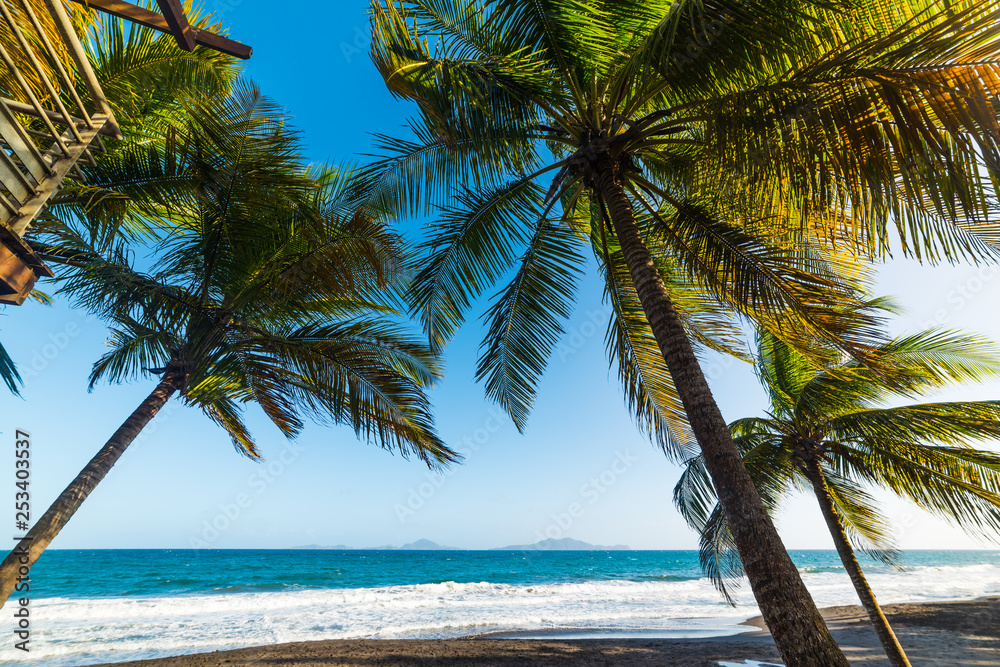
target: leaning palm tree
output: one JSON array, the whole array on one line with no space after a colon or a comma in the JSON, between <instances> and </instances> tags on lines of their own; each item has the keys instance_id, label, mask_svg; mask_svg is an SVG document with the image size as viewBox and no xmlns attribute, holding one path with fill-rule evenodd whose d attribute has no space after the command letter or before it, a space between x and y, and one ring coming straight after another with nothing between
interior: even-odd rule
<instances>
[{"instance_id":1,"label":"leaning palm tree","mask_svg":"<svg viewBox=\"0 0 1000 667\"><path fill-rule=\"evenodd\" d=\"M349 173L308 174L301 168L298 140L277 108L250 85L240 85L228 99L209 98L191 105L188 128L159 158L161 169L195 186L159 211L167 228L156 243L131 246L120 240L108 245L84 220L51 227L39 242L51 239L53 251L64 261L62 294L111 325L110 350L93 365L91 386L103 379L116 382L151 376L159 377L154 389L35 524L18 547L0 566L0 598L7 600L23 567L32 565L158 410L176 393L227 431L238 451L256 460L261 454L242 417L246 404L257 404L286 437L295 437L308 417L321 423L351 425L359 438L439 466L457 458L436 435L425 390L440 375L435 354L393 322L393 294L402 260L401 242L360 198ZM147 269L135 268L136 256Z\"/></svg>"},{"instance_id":2,"label":"leaning palm tree","mask_svg":"<svg viewBox=\"0 0 1000 667\"><path fill-rule=\"evenodd\" d=\"M704 377L666 272L673 271L710 293L714 300L778 333L804 351L825 340L863 360L869 352L836 315L853 309L849 287L835 275L811 275L809 253L797 253L796 235L808 230L840 236L866 253L888 248L888 220L895 220L908 252L950 257L989 252L997 230L983 219L991 193L989 172L978 164L997 165L996 122L998 2L868 1L691 2L684 0L381 0L372 4L372 56L390 91L420 108L409 139L382 137L383 158L372 167L370 188L395 212L417 214L443 210L425 247L429 252L413 287L416 308L434 345L444 345L461 325L471 304L513 269L514 277L496 302L478 373L488 391L523 428L539 378L562 330L587 244L606 270L609 296L616 307L611 334L642 341L645 362L621 371L633 381L628 400L661 427L685 416L709 467L763 615L788 665L845 665L758 497ZM647 378L672 395L655 402ZM625 295L628 312L613 299ZM847 307L827 309L830 299Z\"/></svg>"},{"instance_id":3,"label":"leaning palm tree","mask_svg":"<svg viewBox=\"0 0 1000 667\"><path fill-rule=\"evenodd\" d=\"M874 350L883 372L877 374L853 361L823 369L769 333L759 333L755 368L770 399L768 417L740 419L729 425L747 468L772 513L793 489L812 489L841 560L893 666L908 667L910 663L881 610L859 564L852 542L886 563L897 562L889 525L865 487L882 487L978 535L996 538L1000 531L1000 454L971 448L973 442L1000 438L1000 401L929 403L884 408L889 401L1000 374L1000 349L977 336L934 331L894 339ZM724 580L741 572L726 519L717 502L702 456L690 460L675 489L675 501L687 520L701 534L701 564L729 600Z\"/></svg>"}]
</instances>

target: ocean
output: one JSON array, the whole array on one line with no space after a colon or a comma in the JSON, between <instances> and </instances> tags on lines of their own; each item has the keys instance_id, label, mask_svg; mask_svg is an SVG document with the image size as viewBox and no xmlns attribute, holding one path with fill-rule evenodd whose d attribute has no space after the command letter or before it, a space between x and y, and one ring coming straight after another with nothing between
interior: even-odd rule
<instances>
[{"instance_id":1,"label":"ocean","mask_svg":"<svg viewBox=\"0 0 1000 667\"><path fill-rule=\"evenodd\" d=\"M0 663L31 665L85 665L293 641L347 638L443 638L495 632L508 636L583 637L692 637L731 634L747 630L737 624L758 613L747 585L739 589L740 606L730 607L701 574L695 551L601 551L577 552L297 550L53 550L45 553L31 573L31 634L29 654L14 649L13 603L0 614ZM902 571L866 560L863 564L882 603L969 598L1000 593L1000 551L907 551ZM794 551L792 555L819 606L858 604L847 576L833 551Z\"/></svg>"}]
</instances>

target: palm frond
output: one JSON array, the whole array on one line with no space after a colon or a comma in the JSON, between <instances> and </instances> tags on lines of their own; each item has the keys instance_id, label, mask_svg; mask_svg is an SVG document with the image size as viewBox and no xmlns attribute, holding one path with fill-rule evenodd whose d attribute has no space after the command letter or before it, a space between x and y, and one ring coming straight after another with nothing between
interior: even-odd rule
<instances>
[{"instance_id":1,"label":"palm frond","mask_svg":"<svg viewBox=\"0 0 1000 667\"><path fill-rule=\"evenodd\" d=\"M901 554L896 546L891 526L888 520L878 509L878 504L874 498L858 485L825 469L824 478L841 524L855 548L859 548L873 558L887 565L898 565L901 559Z\"/></svg>"},{"instance_id":2,"label":"palm frond","mask_svg":"<svg viewBox=\"0 0 1000 667\"><path fill-rule=\"evenodd\" d=\"M214 50L201 48L190 52L179 49L173 37L148 27L93 11L88 17L90 22L83 40L96 75L129 141L141 139L156 139L163 128L172 122L177 111L177 101L191 95L224 96L229 92L241 68L238 60ZM215 32L222 30L221 23L213 22L209 15L196 11L187 13L193 27ZM81 89L81 94L86 100L87 92Z\"/></svg>"},{"instance_id":3,"label":"palm frond","mask_svg":"<svg viewBox=\"0 0 1000 667\"><path fill-rule=\"evenodd\" d=\"M415 454L429 464L438 465L456 461L459 457L435 434L429 401L421 388L432 382L438 372L435 362L416 341L403 337L398 328L379 323L354 322L343 325L316 325L299 328L284 335L261 336L239 343L242 355L252 356L253 364L267 364L271 373L267 388L275 399L273 420L292 425L299 419L299 411L305 411L317 423L349 424L361 439L407 454ZM255 366L246 373L256 375Z\"/></svg>"},{"instance_id":4,"label":"palm frond","mask_svg":"<svg viewBox=\"0 0 1000 667\"><path fill-rule=\"evenodd\" d=\"M431 226L432 233L417 249L427 254L422 268L413 280L411 291L414 307L433 345L441 346L451 338L464 320L464 313L475 299L498 280L514 263L519 251L534 236L535 224L542 212L542 193L538 185L528 180L518 179L498 188L481 191L467 191L458 197L454 206L443 209L440 219Z\"/></svg>"},{"instance_id":5,"label":"palm frond","mask_svg":"<svg viewBox=\"0 0 1000 667\"><path fill-rule=\"evenodd\" d=\"M793 60L796 54L808 53L816 40L816 33L828 31L816 10L836 7L837 3L794 0L774 2L727 0L711 3L689 0L661 2L625 2L615 16L627 15L634 41L624 51L629 56L617 73L613 88L615 101L620 100L630 108L644 108L658 93L673 103L717 94L734 86L765 79Z\"/></svg>"},{"instance_id":6,"label":"palm frond","mask_svg":"<svg viewBox=\"0 0 1000 667\"><path fill-rule=\"evenodd\" d=\"M383 77L389 90L396 96L416 102L428 129L445 142L453 144L469 136L476 136L485 145L500 143L507 154L507 163L522 170L534 152L524 140L501 128L520 128L523 133L540 123L537 106L525 98L541 98L553 92L544 87L547 77L532 54L524 51L505 54L481 52L486 38L480 25L483 15L466 12L466 21L460 28L453 22L443 22L441 3L429 6L416 3L414 10L389 3L374 5L372 13L372 58ZM433 29L444 29L451 39L434 40L433 53L426 33Z\"/></svg>"},{"instance_id":7,"label":"palm frond","mask_svg":"<svg viewBox=\"0 0 1000 667\"><path fill-rule=\"evenodd\" d=\"M788 192L815 205L832 205L849 212L856 224L872 224L871 241L885 240L884 221L895 219L906 252L919 257L954 259L993 253L998 230L989 212L995 194L988 173L978 167L998 164L996 112L990 101L1000 86L1000 63L994 56L1000 35L993 2L943 14L919 16L889 33L848 45L836 45L810 63L772 81L708 100L707 140L753 178L765 181L775 175L787 184ZM887 252L884 244L872 252Z\"/></svg>"},{"instance_id":8,"label":"palm frond","mask_svg":"<svg viewBox=\"0 0 1000 667\"><path fill-rule=\"evenodd\" d=\"M816 258L795 247L782 247L750 233L744 228L713 215L711 211L692 202L672 201L674 209L666 218L637 191L636 197L648 210L653 234L671 247L681 267L689 273L689 277L714 293L716 297L807 353L822 351L821 341L862 358L867 358L873 339L878 339L882 323L860 296L860 284L815 270Z\"/></svg>"},{"instance_id":9,"label":"palm frond","mask_svg":"<svg viewBox=\"0 0 1000 667\"><path fill-rule=\"evenodd\" d=\"M404 139L381 135L375 135L375 159L364 170L372 200L388 213L398 216L431 214L461 192L463 182L478 188L498 188L511 179L524 180L523 175L537 169L536 157L519 148L512 152L511 145L524 139L521 132L508 131L505 137L471 134L458 138L445 137L424 122L413 121L409 124L414 138ZM522 161L508 161L509 156L525 155Z\"/></svg>"},{"instance_id":10,"label":"palm frond","mask_svg":"<svg viewBox=\"0 0 1000 667\"><path fill-rule=\"evenodd\" d=\"M861 479L888 489L899 496L910 500L923 509L982 538L995 540L1000 528L1000 489L998 472L1000 460L996 454L968 449L960 446L940 447L897 441L893 443L866 441L858 444L857 450L840 454L844 469Z\"/></svg>"},{"instance_id":11,"label":"palm frond","mask_svg":"<svg viewBox=\"0 0 1000 667\"><path fill-rule=\"evenodd\" d=\"M972 440L990 440L1000 437L1000 401L982 401L976 402L932 403L889 408L861 410L832 418L826 424L830 438L848 440L856 438L885 442L934 442L947 444Z\"/></svg>"},{"instance_id":12,"label":"palm frond","mask_svg":"<svg viewBox=\"0 0 1000 667\"><path fill-rule=\"evenodd\" d=\"M669 456L682 460L692 457L696 446L684 408L644 312L616 241L607 229L603 238L594 237L593 242L599 249L596 254L605 276L605 297L613 309L606 337L606 346L611 365L617 367L619 379L624 390L626 405L641 431ZM697 331L688 318L684 319L690 331Z\"/></svg>"},{"instance_id":13,"label":"palm frond","mask_svg":"<svg viewBox=\"0 0 1000 667\"><path fill-rule=\"evenodd\" d=\"M572 230L548 219L542 219L514 277L484 317L490 324L476 372L477 381L485 380L487 396L500 404L511 417L518 429L523 432L535 397L537 385L554 347L565 331L560 321L569 318L579 275L582 271L583 257L578 251L580 240Z\"/></svg>"},{"instance_id":14,"label":"palm frond","mask_svg":"<svg viewBox=\"0 0 1000 667\"><path fill-rule=\"evenodd\" d=\"M15 364L1 343L0 344L0 378L13 395L19 395L19 386L21 382L21 378L18 372Z\"/></svg>"},{"instance_id":15,"label":"palm frond","mask_svg":"<svg viewBox=\"0 0 1000 667\"><path fill-rule=\"evenodd\" d=\"M905 396L918 396L927 391L941 388L957 383L980 382L996 376L1000 369L1000 352L995 343L979 335L942 330L930 330L894 339L877 347L872 353L873 366L865 366L850 359L837 367L816 372L799 393L798 403L801 408L824 414L829 418L862 408L875 406L894 397Z\"/></svg>"},{"instance_id":16,"label":"palm frond","mask_svg":"<svg viewBox=\"0 0 1000 667\"><path fill-rule=\"evenodd\" d=\"M224 396L217 398L213 401L207 400L196 393L201 388L195 388L194 391L189 391L187 396L198 396L197 402L205 414L228 433L236 450L251 459L260 459L260 452L252 435L244 423L242 409L232 400Z\"/></svg>"}]
</instances>

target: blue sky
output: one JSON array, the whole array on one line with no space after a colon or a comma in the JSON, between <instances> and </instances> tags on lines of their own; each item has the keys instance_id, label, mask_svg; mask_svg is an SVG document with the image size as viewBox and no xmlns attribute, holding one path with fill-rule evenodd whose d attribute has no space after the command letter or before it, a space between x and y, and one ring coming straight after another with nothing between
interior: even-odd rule
<instances>
[{"instance_id":1,"label":"blue sky","mask_svg":"<svg viewBox=\"0 0 1000 667\"><path fill-rule=\"evenodd\" d=\"M569 333L542 382L534 414L524 436L486 400L472 378L483 325L473 317L447 352L447 378L433 394L442 436L468 454L466 462L442 476L429 475L422 465L357 442L348 429L308 428L291 449L260 413L250 418L267 460L256 464L237 455L224 434L199 413L176 403L168 406L126 454L53 544L54 548L183 548L199 544L220 548L279 548L311 543L368 546L402 543L424 538L463 548L485 548L558 536L649 549L694 548L696 541L672 507L671 492L679 470L636 432L605 360L600 286L591 273L584 282ZM255 46L246 73L287 109L303 132L311 161L352 162L371 149L371 132L400 133L409 109L391 99L368 58L365 2L297 3L280 12L263 0L208 0L237 39ZM23 399L0 393L0 460L11 461L14 428L33 433L33 508L42 511L148 393L154 380L85 391L88 368L103 350L107 330L99 323L59 302L51 309L34 304L0 311L0 335L27 378ZM880 292L898 295L910 314L896 323L899 331L912 331L932 322L979 331L1000 339L1000 322L994 314L1000 291L996 271L967 266L932 268L894 261L881 271ZM758 414L765 404L750 367L714 355L705 360L712 387L727 419ZM915 509L887 498L883 507L900 528L903 548L975 548L978 544ZM790 504L779 525L789 548L829 548L831 544L810 496ZM1000 396L1000 385L951 391L947 397L992 398Z\"/></svg>"}]
</instances>

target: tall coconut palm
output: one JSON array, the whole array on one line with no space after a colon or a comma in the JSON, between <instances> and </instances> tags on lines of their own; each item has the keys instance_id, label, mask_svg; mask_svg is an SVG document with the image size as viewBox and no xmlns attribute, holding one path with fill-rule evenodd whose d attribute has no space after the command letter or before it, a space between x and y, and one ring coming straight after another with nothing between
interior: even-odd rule
<instances>
[{"instance_id":1,"label":"tall coconut palm","mask_svg":"<svg viewBox=\"0 0 1000 667\"><path fill-rule=\"evenodd\" d=\"M374 2L372 56L390 91L420 108L411 139L382 138L383 158L372 168L371 187L393 210L426 213L445 207L426 247L430 252L413 288L418 311L435 346L450 340L472 302L523 260L494 309L478 376L522 428L539 378L560 331L583 258L577 238L589 239L596 256L611 267L616 248L628 285L609 284L607 292L634 294L632 318L617 312L613 329L642 324L662 363L645 354L651 373L625 371L650 396L645 376L676 388L675 401L637 403L658 411L660 426L678 415L658 410L681 408L705 457L763 614L787 665L845 665L754 489L699 365L664 271L667 265L708 291L720 302L806 348L819 338L864 359L867 349L824 304L832 299L852 310L848 288L834 276L809 276L810 261L777 240L806 228L838 233L864 251L885 250L889 219L894 219L910 252L948 256L987 252L997 230L983 219L991 193L988 173L977 164L997 165L995 96L997 90L998 3L870 2L749 1L461 0L385 0Z\"/></svg>"},{"instance_id":2,"label":"tall coconut palm","mask_svg":"<svg viewBox=\"0 0 1000 667\"><path fill-rule=\"evenodd\" d=\"M882 372L877 374L851 360L833 368L821 368L767 332L758 335L757 371L770 399L768 417L736 420L729 425L747 468L772 513L794 489L812 489L841 560L893 666L909 667L906 655L883 614L858 562L852 542L886 562L897 560L888 522L867 490L873 486L886 489L974 533L996 539L1000 533L1000 453L972 449L972 442L1000 439L1000 401L930 403L883 407L892 400L1000 374L1000 349L976 336L931 331L896 339L876 348ZM740 565L725 518L718 505L702 456L691 459L675 489L676 504L701 537L701 562L726 598L725 578L739 573Z\"/></svg>"},{"instance_id":3,"label":"tall coconut palm","mask_svg":"<svg viewBox=\"0 0 1000 667\"><path fill-rule=\"evenodd\" d=\"M159 212L170 225L156 243L135 246L120 240L110 244L83 221L51 227L39 242L49 241L65 264L61 291L75 303L110 323L110 350L93 365L91 387L101 379L118 382L157 375L156 387L29 531L21 544L0 565L0 598L7 600L21 568L32 565L158 410L175 394L226 430L238 451L254 459L261 455L241 416L247 404L257 404L287 438L297 435L308 417L320 423L350 425L360 439L416 456L435 466L457 458L436 435L425 390L440 372L431 350L393 323L393 296L402 259L400 239L358 199L349 174L309 175L301 167L298 141L280 110L249 85L240 85L229 98L208 98L191 105L188 128L158 154L160 171L196 185Z\"/></svg>"}]
</instances>

